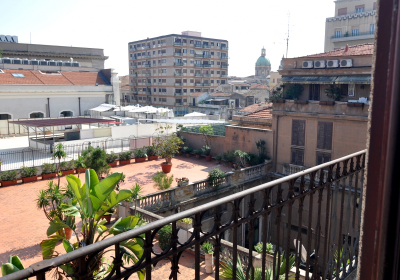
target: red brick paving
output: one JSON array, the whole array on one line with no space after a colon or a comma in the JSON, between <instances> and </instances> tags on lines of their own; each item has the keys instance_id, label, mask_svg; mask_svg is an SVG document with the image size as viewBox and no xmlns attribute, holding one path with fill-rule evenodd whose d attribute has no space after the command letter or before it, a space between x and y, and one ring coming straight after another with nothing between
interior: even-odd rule
<instances>
[{"instance_id":1,"label":"red brick paving","mask_svg":"<svg viewBox=\"0 0 400 280\"><path fill-rule=\"evenodd\" d=\"M44 188L47 181L39 181L34 183L20 184L15 186L0 188L0 263L7 261L9 255L18 255L22 260L25 267L42 260L39 243L46 238L46 231L48 227L48 221L45 217L42 211L37 209L35 205L35 201L38 191ZM161 171L160 165L163 160L159 160L134 164L113 168L112 167L111 172L122 172L126 175L125 182L121 185L121 189L126 188L130 188L134 183L138 183L144 188L144 194L156 192L153 186L153 182L151 178L157 171ZM220 168L224 171L230 171L230 168L221 165L219 166L213 161L208 163L204 158L200 159L182 157L178 156L172 160L173 164L172 171L174 178L181 177L188 177L191 182L207 178L207 172L216 167ZM194 279L194 257L187 253L183 253L180 265L181 269L179 279ZM170 271L170 265L165 261L156 266L153 279L168 279ZM202 279L212 279L214 278L205 273L203 262L202 273ZM66 180L64 176L61 180L61 184L66 184ZM175 187L175 179L173 185Z\"/></svg>"}]
</instances>

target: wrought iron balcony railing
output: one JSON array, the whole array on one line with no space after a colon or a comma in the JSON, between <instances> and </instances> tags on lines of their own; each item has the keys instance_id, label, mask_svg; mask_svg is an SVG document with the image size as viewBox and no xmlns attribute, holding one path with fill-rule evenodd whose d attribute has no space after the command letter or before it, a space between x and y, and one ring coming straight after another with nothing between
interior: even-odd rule
<instances>
[{"instance_id":1,"label":"wrought iron balcony railing","mask_svg":"<svg viewBox=\"0 0 400 280\"><path fill-rule=\"evenodd\" d=\"M208 182L198 186L200 190L213 188L216 193L213 197L223 197L213 201L161 219L156 215L139 211L149 223L106 239L100 242L77 249L69 253L36 263L25 269L1 278L3 280L20 280L35 276L41 280L51 275L46 272L74 261L74 271L69 276L78 279L93 279L92 273L87 269L88 256L111 249L112 265L108 274L103 279L127 279L136 272L144 270L148 280L158 272L152 268L163 259L171 261L170 279L178 279L180 258L183 251L192 248L194 256L194 279L199 280L201 274L200 245L207 240L214 242L215 278L219 279L218 274L221 270L221 261L226 263L226 259L221 259L221 254L227 246L231 248L227 257L231 259L233 276L242 269L250 280L257 270L264 276L267 269L277 280L282 266L281 256L294 256L294 267L290 269L288 257L282 258L286 262L282 276L286 279L290 277L297 279L343 279L357 268L358 262L362 194L365 163L365 150L328 162L270 182L250 187L230 195L220 195L218 189ZM256 237L255 230L263 229L259 239L263 242L263 251L258 258L261 262L255 263L253 250L241 250L238 243L240 236L239 232L240 228L248 228L248 233L245 238L251 245ZM124 251L120 250L120 243L134 238L141 241L136 244L143 247L144 252L134 264L124 263ZM169 225L172 229L169 247L162 252L155 250L156 235L162 227ZM183 243L179 241L177 221L189 217L193 219L193 231L189 239ZM207 220L212 222L211 230L204 231L204 217L207 213ZM266 241L274 244L272 255L266 253ZM227 232L231 235L231 245L222 240ZM238 259L246 256L246 262L239 266ZM160 195L160 201L168 198L164 195ZM272 257L272 266L268 259Z\"/></svg>"},{"instance_id":2,"label":"wrought iron balcony railing","mask_svg":"<svg viewBox=\"0 0 400 280\"><path fill-rule=\"evenodd\" d=\"M177 72L176 73L175 71L174 76L183 76L183 73Z\"/></svg>"},{"instance_id":3,"label":"wrought iron balcony railing","mask_svg":"<svg viewBox=\"0 0 400 280\"><path fill-rule=\"evenodd\" d=\"M203 77L203 74L201 73L195 73L195 77Z\"/></svg>"}]
</instances>

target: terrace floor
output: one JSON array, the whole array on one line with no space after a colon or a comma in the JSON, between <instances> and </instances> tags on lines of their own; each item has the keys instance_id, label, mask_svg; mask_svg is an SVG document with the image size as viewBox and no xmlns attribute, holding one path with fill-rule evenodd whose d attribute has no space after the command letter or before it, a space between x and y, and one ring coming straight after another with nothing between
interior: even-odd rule
<instances>
[{"instance_id":1,"label":"terrace floor","mask_svg":"<svg viewBox=\"0 0 400 280\"><path fill-rule=\"evenodd\" d=\"M18 255L22 260L25 267L42 260L40 246L40 242L46 238L46 231L49 223L42 211L37 209L35 205L35 200L38 192L45 187L47 181L38 181L33 183L19 184L15 186L0 188L0 232L0 263L5 263L10 255ZM129 188L135 183L140 184L144 190L144 195L158 191L153 186L153 182L151 178L157 171L161 171L161 158L160 160L141 163L132 164L111 169L111 172L122 172L126 175L125 182L121 185L121 189ZM173 165L171 173L175 178L180 177L188 177L190 182L205 179L209 171L217 167L226 172L232 169L222 165L218 165L215 161L207 162L205 158L197 159L193 157L187 158L183 156L178 156L172 160ZM192 267L194 267L194 257L188 253L183 253L181 260L181 278L194 279ZM153 279L165 279L169 278L165 274L170 272L170 265L165 261L156 266L156 270L160 272L155 274ZM61 177L61 185L66 183L65 177ZM213 279L204 274L202 279ZM174 179L173 186L177 185ZM190 271L186 271L185 268L190 268ZM156 278L158 274L161 278Z\"/></svg>"}]
</instances>

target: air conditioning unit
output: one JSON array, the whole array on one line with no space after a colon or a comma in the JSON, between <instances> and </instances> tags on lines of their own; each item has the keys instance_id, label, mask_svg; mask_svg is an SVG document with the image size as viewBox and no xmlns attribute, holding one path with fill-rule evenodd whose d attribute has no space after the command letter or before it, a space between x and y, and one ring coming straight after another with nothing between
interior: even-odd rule
<instances>
[{"instance_id":1,"label":"air conditioning unit","mask_svg":"<svg viewBox=\"0 0 400 280\"><path fill-rule=\"evenodd\" d=\"M339 67L339 61L337 60L327 60L327 68L335 68Z\"/></svg>"},{"instance_id":2,"label":"air conditioning unit","mask_svg":"<svg viewBox=\"0 0 400 280\"><path fill-rule=\"evenodd\" d=\"M314 64L314 68L325 68L326 66L325 60L317 60L319 61L315 61Z\"/></svg>"},{"instance_id":3,"label":"air conditioning unit","mask_svg":"<svg viewBox=\"0 0 400 280\"><path fill-rule=\"evenodd\" d=\"M340 67L352 67L352 59L343 59L341 60L340 61Z\"/></svg>"},{"instance_id":4,"label":"air conditioning unit","mask_svg":"<svg viewBox=\"0 0 400 280\"><path fill-rule=\"evenodd\" d=\"M313 68L313 61L303 61L302 64L302 68Z\"/></svg>"}]
</instances>

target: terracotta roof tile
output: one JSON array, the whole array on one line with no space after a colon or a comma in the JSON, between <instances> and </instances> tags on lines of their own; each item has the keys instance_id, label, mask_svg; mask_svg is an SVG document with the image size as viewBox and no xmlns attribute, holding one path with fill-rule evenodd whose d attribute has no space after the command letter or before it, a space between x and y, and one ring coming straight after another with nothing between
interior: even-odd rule
<instances>
[{"instance_id":1,"label":"terracotta roof tile","mask_svg":"<svg viewBox=\"0 0 400 280\"><path fill-rule=\"evenodd\" d=\"M272 119L272 113L271 115L272 108L268 108L268 109L261 110L254 113L249 114L244 117L256 118L259 118Z\"/></svg>"},{"instance_id":2,"label":"terracotta roof tile","mask_svg":"<svg viewBox=\"0 0 400 280\"><path fill-rule=\"evenodd\" d=\"M348 51L345 51L345 48L343 48L323 53L310 55L304 57L329 57L350 56L367 55L371 55L373 54L374 44L370 43L369 44L357 45L348 47Z\"/></svg>"},{"instance_id":3,"label":"terracotta roof tile","mask_svg":"<svg viewBox=\"0 0 400 280\"><path fill-rule=\"evenodd\" d=\"M189 96L196 97L197 97L205 93L203 92L196 92L192 94Z\"/></svg>"},{"instance_id":4,"label":"terracotta roof tile","mask_svg":"<svg viewBox=\"0 0 400 280\"><path fill-rule=\"evenodd\" d=\"M250 88L251 90L260 89L268 89L270 88L266 85L262 84L254 84L256 85L252 85Z\"/></svg>"},{"instance_id":5,"label":"terracotta roof tile","mask_svg":"<svg viewBox=\"0 0 400 280\"><path fill-rule=\"evenodd\" d=\"M211 94L210 95L210 96L215 97L228 97L232 95L232 93L216 92Z\"/></svg>"},{"instance_id":6,"label":"terracotta roof tile","mask_svg":"<svg viewBox=\"0 0 400 280\"><path fill-rule=\"evenodd\" d=\"M100 85L105 85L107 84L101 77L99 73L93 72L61 72L61 75L55 74L43 74L39 71L23 70L1 70L5 73L0 73L0 85L6 85L4 84L15 85L25 84L30 85L94 85L97 83ZM21 74L25 77L15 77L11 74Z\"/></svg>"},{"instance_id":7,"label":"terracotta roof tile","mask_svg":"<svg viewBox=\"0 0 400 280\"><path fill-rule=\"evenodd\" d=\"M272 107L272 103L257 103L246 107L241 110L240 111L240 112L249 113L253 113L267 108L271 108Z\"/></svg>"}]
</instances>

